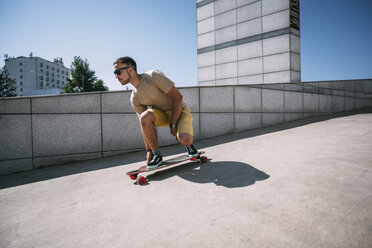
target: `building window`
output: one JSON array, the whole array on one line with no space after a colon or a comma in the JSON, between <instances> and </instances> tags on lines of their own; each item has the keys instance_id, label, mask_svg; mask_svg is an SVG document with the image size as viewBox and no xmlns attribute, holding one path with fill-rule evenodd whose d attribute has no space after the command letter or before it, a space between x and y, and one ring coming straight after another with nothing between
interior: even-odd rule
<instances>
[{"instance_id":1,"label":"building window","mask_svg":"<svg viewBox=\"0 0 372 248\"><path fill-rule=\"evenodd\" d=\"M40 63L40 67L43 67L43 63Z\"/></svg>"},{"instance_id":2,"label":"building window","mask_svg":"<svg viewBox=\"0 0 372 248\"><path fill-rule=\"evenodd\" d=\"M49 69L49 65L46 65L46 69Z\"/></svg>"},{"instance_id":3,"label":"building window","mask_svg":"<svg viewBox=\"0 0 372 248\"><path fill-rule=\"evenodd\" d=\"M23 69L20 69L20 72L23 72Z\"/></svg>"},{"instance_id":4,"label":"building window","mask_svg":"<svg viewBox=\"0 0 372 248\"><path fill-rule=\"evenodd\" d=\"M20 82L21 87L23 84L23 82Z\"/></svg>"},{"instance_id":5,"label":"building window","mask_svg":"<svg viewBox=\"0 0 372 248\"><path fill-rule=\"evenodd\" d=\"M40 72L43 73L43 69L40 69Z\"/></svg>"},{"instance_id":6,"label":"building window","mask_svg":"<svg viewBox=\"0 0 372 248\"><path fill-rule=\"evenodd\" d=\"M20 75L20 79L23 79L23 77L24 76Z\"/></svg>"},{"instance_id":7,"label":"building window","mask_svg":"<svg viewBox=\"0 0 372 248\"><path fill-rule=\"evenodd\" d=\"M52 67L52 71L54 71L54 67Z\"/></svg>"},{"instance_id":8,"label":"building window","mask_svg":"<svg viewBox=\"0 0 372 248\"><path fill-rule=\"evenodd\" d=\"M20 62L20 66L23 66L23 64L24 63Z\"/></svg>"}]
</instances>

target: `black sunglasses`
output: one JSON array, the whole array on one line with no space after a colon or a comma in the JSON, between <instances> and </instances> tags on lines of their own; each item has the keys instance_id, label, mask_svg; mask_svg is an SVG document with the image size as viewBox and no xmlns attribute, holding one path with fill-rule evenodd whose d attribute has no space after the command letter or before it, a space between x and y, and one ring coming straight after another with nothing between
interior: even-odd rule
<instances>
[{"instance_id":1,"label":"black sunglasses","mask_svg":"<svg viewBox=\"0 0 372 248\"><path fill-rule=\"evenodd\" d=\"M131 66L125 66L127 67L120 68L115 70L114 73L116 75L120 75L121 74L121 70L123 70L128 68Z\"/></svg>"}]
</instances>

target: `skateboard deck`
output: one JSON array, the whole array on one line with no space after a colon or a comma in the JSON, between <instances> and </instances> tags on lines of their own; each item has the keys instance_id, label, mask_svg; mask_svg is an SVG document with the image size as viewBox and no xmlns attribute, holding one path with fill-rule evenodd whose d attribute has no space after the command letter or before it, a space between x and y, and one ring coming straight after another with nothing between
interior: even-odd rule
<instances>
[{"instance_id":1,"label":"skateboard deck","mask_svg":"<svg viewBox=\"0 0 372 248\"><path fill-rule=\"evenodd\" d=\"M173 165L186 161L190 160L193 161L197 161L203 163L207 162L208 158L205 156L200 156L205 153L204 151L200 151L196 157L192 158L190 158L188 154L185 154L171 159L165 160L157 167L152 169L148 169L146 165L140 167L139 169L130 171L126 173L126 174L130 176L131 179L136 180L139 185L143 185L147 183L147 178L143 176L138 177L139 174L142 173L159 170L167 167Z\"/></svg>"}]
</instances>

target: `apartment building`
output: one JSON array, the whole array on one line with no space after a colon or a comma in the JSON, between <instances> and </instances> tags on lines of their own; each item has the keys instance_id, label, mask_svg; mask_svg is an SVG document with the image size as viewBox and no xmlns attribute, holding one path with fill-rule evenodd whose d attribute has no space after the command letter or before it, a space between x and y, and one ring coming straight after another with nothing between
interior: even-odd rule
<instances>
[{"instance_id":1,"label":"apartment building","mask_svg":"<svg viewBox=\"0 0 372 248\"><path fill-rule=\"evenodd\" d=\"M70 78L71 70L64 66L62 58L56 58L53 62L39 57L34 57L31 53L29 57L25 57L21 56L16 58L5 57L5 65L10 75L10 77L15 79L17 83L17 95L20 96L44 95L51 94L60 94L63 90L64 86L69 82L65 78Z\"/></svg>"}]
</instances>

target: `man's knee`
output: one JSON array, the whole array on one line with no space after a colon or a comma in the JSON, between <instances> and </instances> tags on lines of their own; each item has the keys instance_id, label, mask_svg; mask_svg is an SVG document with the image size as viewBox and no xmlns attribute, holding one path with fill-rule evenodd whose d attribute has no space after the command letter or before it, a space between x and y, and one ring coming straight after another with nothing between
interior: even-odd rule
<instances>
[{"instance_id":1,"label":"man's knee","mask_svg":"<svg viewBox=\"0 0 372 248\"><path fill-rule=\"evenodd\" d=\"M141 125L145 125L154 124L155 122L155 118L154 114L150 111L146 110L148 111L143 112L140 116L139 118L140 120Z\"/></svg>"},{"instance_id":2,"label":"man's knee","mask_svg":"<svg viewBox=\"0 0 372 248\"><path fill-rule=\"evenodd\" d=\"M179 133L178 135L178 139L181 144L185 146L190 146L193 142L193 136L189 134L185 133Z\"/></svg>"}]
</instances>

